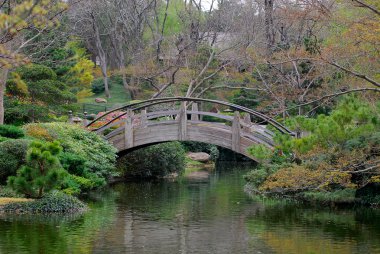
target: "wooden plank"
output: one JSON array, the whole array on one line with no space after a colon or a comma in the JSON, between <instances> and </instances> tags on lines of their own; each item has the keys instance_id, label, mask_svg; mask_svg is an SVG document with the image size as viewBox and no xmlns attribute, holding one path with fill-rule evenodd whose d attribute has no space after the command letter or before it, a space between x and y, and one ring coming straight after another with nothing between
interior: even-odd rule
<instances>
[{"instance_id":1,"label":"wooden plank","mask_svg":"<svg viewBox=\"0 0 380 254\"><path fill-rule=\"evenodd\" d=\"M240 121L240 113L237 111L235 111L234 114L234 119L232 125L232 142L231 144L232 150L238 153L240 153L240 134L241 130Z\"/></svg>"}]
</instances>

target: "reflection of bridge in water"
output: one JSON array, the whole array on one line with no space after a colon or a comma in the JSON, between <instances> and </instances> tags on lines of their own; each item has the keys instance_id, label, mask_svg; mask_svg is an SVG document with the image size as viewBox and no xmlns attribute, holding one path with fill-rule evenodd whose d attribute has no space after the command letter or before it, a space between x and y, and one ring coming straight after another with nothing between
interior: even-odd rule
<instances>
[{"instance_id":1,"label":"reflection of bridge in water","mask_svg":"<svg viewBox=\"0 0 380 254\"><path fill-rule=\"evenodd\" d=\"M181 97L172 97L170 98L160 98L143 101L124 106L107 112L100 117L87 124L87 127L101 135L116 147L119 152L125 152L142 147L154 144L171 141L194 141L212 144L230 149L253 159L247 152L247 148L255 144L262 144L270 148L274 147L273 138L274 134L265 127L269 124L282 133L293 135L295 134L278 122L262 113L234 104L221 101L197 98ZM230 114L225 114L199 110L199 108L205 108L206 104L225 106L235 111Z\"/></svg>"}]
</instances>

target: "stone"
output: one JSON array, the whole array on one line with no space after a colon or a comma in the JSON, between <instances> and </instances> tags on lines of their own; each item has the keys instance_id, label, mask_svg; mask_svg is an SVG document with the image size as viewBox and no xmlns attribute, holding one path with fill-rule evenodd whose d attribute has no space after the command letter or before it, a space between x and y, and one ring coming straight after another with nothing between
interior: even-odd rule
<instances>
[{"instance_id":1,"label":"stone","mask_svg":"<svg viewBox=\"0 0 380 254\"><path fill-rule=\"evenodd\" d=\"M196 152L194 153L188 153L188 157L193 160L196 161L205 163L206 162L210 161L211 157L209 154L202 152Z\"/></svg>"},{"instance_id":2,"label":"stone","mask_svg":"<svg viewBox=\"0 0 380 254\"><path fill-rule=\"evenodd\" d=\"M84 120L82 118L78 117L73 117L72 120L73 123L80 123Z\"/></svg>"},{"instance_id":3,"label":"stone","mask_svg":"<svg viewBox=\"0 0 380 254\"><path fill-rule=\"evenodd\" d=\"M98 103L107 103L107 100L103 98L95 98L95 102Z\"/></svg>"}]
</instances>

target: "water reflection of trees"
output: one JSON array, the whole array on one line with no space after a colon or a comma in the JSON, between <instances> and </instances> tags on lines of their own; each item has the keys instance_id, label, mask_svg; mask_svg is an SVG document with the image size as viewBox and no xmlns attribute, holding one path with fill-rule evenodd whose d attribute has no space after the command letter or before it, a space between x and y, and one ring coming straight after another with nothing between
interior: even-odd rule
<instances>
[{"instance_id":1,"label":"water reflection of trees","mask_svg":"<svg viewBox=\"0 0 380 254\"><path fill-rule=\"evenodd\" d=\"M287 202L278 202L275 205L271 200L267 206L266 204L264 209L257 209L252 215L247 218L246 223L248 230L253 238L258 238L262 240L273 250L277 253L358 253L364 251L367 253L374 253L380 249L380 237L375 237L380 235L380 211L363 208L351 209L326 209L306 208L301 205Z\"/></svg>"},{"instance_id":2,"label":"water reflection of trees","mask_svg":"<svg viewBox=\"0 0 380 254\"><path fill-rule=\"evenodd\" d=\"M104 193L102 199L95 202L90 201L90 210L82 214L76 214L34 215L2 215L0 218L0 253L93 253L93 241L100 237L101 231L108 227L115 218L116 206L114 199L114 193Z\"/></svg>"}]
</instances>

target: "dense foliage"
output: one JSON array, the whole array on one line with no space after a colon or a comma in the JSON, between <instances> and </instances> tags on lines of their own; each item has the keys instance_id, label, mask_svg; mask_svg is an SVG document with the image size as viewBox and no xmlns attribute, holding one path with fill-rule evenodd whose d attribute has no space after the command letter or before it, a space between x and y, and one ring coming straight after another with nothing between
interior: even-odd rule
<instances>
[{"instance_id":1,"label":"dense foliage","mask_svg":"<svg viewBox=\"0 0 380 254\"><path fill-rule=\"evenodd\" d=\"M185 151L179 142L169 142L151 146L134 151L120 158L118 162L118 167L124 177L162 177L171 173L179 173L184 169L185 163Z\"/></svg>"},{"instance_id":2,"label":"dense foliage","mask_svg":"<svg viewBox=\"0 0 380 254\"><path fill-rule=\"evenodd\" d=\"M0 136L2 137L15 139L24 137L25 135L23 130L22 129L12 125L0 125Z\"/></svg>"},{"instance_id":3,"label":"dense foliage","mask_svg":"<svg viewBox=\"0 0 380 254\"><path fill-rule=\"evenodd\" d=\"M86 210L87 206L82 202L76 198L72 196L56 191L51 193L47 194L42 198L40 199L28 202L14 203L8 204L1 208L2 211L9 213L37 213L41 214L48 213L66 213L81 212Z\"/></svg>"},{"instance_id":4,"label":"dense foliage","mask_svg":"<svg viewBox=\"0 0 380 254\"><path fill-rule=\"evenodd\" d=\"M375 105L365 102L359 98L351 97L346 97L339 104L337 108L328 115L320 115L315 118L294 117L288 120L287 124L299 132L303 132L303 137L296 139L283 135L277 135L278 146L274 152L262 147L252 147L250 151L252 155L262 159L263 165L258 169L246 175L246 179L260 191L266 193L293 193L305 191L330 192L345 189L359 189L371 183L380 182L379 160L380 156L380 104Z\"/></svg>"},{"instance_id":5,"label":"dense foliage","mask_svg":"<svg viewBox=\"0 0 380 254\"><path fill-rule=\"evenodd\" d=\"M29 124L24 127L26 134L32 137L48 141L55 140L59 141L63 148L63 152L60 157L61 162L64 168L70 173L91 180L94 187L97 187L105 185L107 179L115 174L116 149L101 137L95 133L87 131L81 126L64 123L47 123L43 124Z\"/></svg>"},{"instance_id":6,"label":"dense foliage","mask_svg":"<svg viewBox=\"0 0 380 254\"><path fill-rule=\"evenodd\" d=\"M18 192L23 194L29 198L41 198L45 192L48 192L53 189L60 189L64 177L67 172L62 168L59 162L58 155L61 153L62 149L58 141L45 143L34 141L29 145L27 156L26 164L19 169L16 176L10 176L8 179L8 185Z\"/></svg>"},{"instance_id":7,"label":"dense foliage","mask_svg":"<svg viewBox=\"0 0 380 254\"><path fill-rule=\"evenodd\" d=\"M18 68L13 74L13 78L8 80L7 90L8 98L7 97L8 110L5 116L7 122L13 123L17 123L20 121L50 120L54 119L51 115L52 111L56 115L66 114L68 109L67 104L76 102L76 96L67 85L59 80L53 69L43 65L34 64L30 64Z\"/></svg>"},{"instance_id":8,"label":"dense foliage","mask_svg":"<svg viewBox=\"0 0 380 254\"><path fill-rule=\"evenodd\" d=\"M30 141L22 139L17 139L15 140L7 140L3 142L0 142L0 183L4 183L8 177L12 175L16 175L16 171L26 162L26 158L27 148Z\"/></svg>"}]
</instances>

